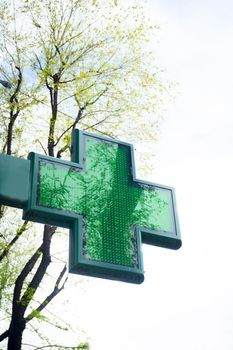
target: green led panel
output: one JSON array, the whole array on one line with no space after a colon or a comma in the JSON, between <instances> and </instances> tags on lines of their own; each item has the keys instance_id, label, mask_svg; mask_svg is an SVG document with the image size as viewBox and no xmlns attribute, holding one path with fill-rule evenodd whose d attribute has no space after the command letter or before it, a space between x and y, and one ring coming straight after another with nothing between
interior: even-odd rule
<instances>
[{"instance_id":1,"label":"green led panel","mask_svg":"<svg viewBox=\"0 0 233 350\"><path fill-rule=\"evenodd\" d=\"M73 162L63 161L31 153L30 158L33 164L32 169L31 196L23 217L33 220L70 228L70 272L113 279L136 283L142 283L144 276L141 249L141 242L178 250L181 245L174 199L174 190L169 187L144 182L135 178L133 151L132 145L99 137L76 130L73 136Z\"/></svg>"}]
</instances>

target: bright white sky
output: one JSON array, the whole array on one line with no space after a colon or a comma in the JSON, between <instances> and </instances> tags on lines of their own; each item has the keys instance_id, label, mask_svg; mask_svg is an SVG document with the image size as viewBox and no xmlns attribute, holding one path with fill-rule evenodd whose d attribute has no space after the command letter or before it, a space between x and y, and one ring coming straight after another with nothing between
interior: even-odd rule
<instances>
[{"instance_id":1,"label":"bright white sky","mask_svg":"<svg viewBox=\"0 0 233 350\"><path fill-rule=\"evenodd\" d=\"M167 350L233 350L233 231L231 222L233 191L232 187L233 171L233 50L232 46L233 34L233 1L197 0L193 1L181 0L150 0L151 12L154 16L154 20L161 25L159 52L159 65L166 68L168 78L180 82L180 94L175 104L170 107L165 116L166 121L161 126L160 140L156 148L157 157L156 172L152 177L152 181L176 187L176 191L183 246L178 252L150 246L143 246L145 275L145 281L141 286L90 278L83 288L71 291L67 286L67 293L71 295L65 311L89 336L92 350L142 350L146 349Z\"/></svg>"}]
</instances>

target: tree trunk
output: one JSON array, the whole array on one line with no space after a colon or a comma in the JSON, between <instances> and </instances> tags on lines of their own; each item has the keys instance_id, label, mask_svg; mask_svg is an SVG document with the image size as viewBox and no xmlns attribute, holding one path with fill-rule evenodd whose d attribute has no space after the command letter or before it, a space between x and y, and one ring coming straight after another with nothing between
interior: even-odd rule
<instances>
[{"instance_id":1,"label":"tree trunk","mask_svg":"<svg viewBox=\"0 0 233 350\"><path fill-rule=\"evenodd\" d=\"M7 143L7 154L10 155L11 155L12 151L12 142L13 128L15 120L16 119L12 117L10 120L8 127Z\"/></svg>"},{"instance_id":2,"label":"tree trunk","mask_svg":"<svg viewBox=\"0 0 233 350\"><path fill-rule=\"evenodd\" d=\"M11 325L9 330L8 345L7 350L21 350L22 342L22 338L24 330L26 325L25 321L22 321L22 319L18 321L20 322L14 321Z\"/></svg>"},{"instance_id":3,"label":"tree trunk","mask_svg":"<svg viewBox=\"0 0 233 350\"><path fill-rule=\"evenodd\" d=\"M44 225L43 241L42 245L38 248L30 259L26 264L17 279L15 284L12 307L12 316L8 336L8 345L7 350L21 350L22 342L22 338L26 325L25 313L29 304L30 303L44 276L51 261L50 250L51 241L52 237L56 230L56 227L47 225ZM39 259L41 255L42 252L42 257L38 267L26 289L22 295L23 286L26 278L32 270Z\"/></svg>"}]
</instances>

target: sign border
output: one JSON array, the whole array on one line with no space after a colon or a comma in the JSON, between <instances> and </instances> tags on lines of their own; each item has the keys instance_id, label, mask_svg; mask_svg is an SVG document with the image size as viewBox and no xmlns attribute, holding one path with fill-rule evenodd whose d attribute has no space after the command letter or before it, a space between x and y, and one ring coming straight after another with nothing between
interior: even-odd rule
<instances>
[{"instance_id":1,"label":"sign border","mask_svg":"<svg viewBox=\"0 0 233 350\"><path fill-rule=\"evenodd\" d=\"M181 245L180 231L178 219L174 188L158 184L137 179L136 172L133 145L128 143L97 135L85 132L75 129L72 134L72 154L71 161L67 161L52 157L31 152L28 157L31 162L29 199L26 207L23 213L23 218L29 220L51 225L64 227L70 229L69 260L69 272L90 276L139 284L143 282L144 278L144 274L142 254L142 243L148 244L171 249L179 249ZM84 257L82 245L82 235L83 215L66 210L45 207L37 204L37 194L39 170L39 164L40 160L45 160L64 165L77 168L85 171L83 161L85 157L85 136L129 147L130 153L130 169L133 183L143 186L150 186L171 191L172 209L175 233L149 229L135 224L135 234L138 249L137 254L138 267L132 267L102 262L88 259Z\"/></svg>"}]
</instances>

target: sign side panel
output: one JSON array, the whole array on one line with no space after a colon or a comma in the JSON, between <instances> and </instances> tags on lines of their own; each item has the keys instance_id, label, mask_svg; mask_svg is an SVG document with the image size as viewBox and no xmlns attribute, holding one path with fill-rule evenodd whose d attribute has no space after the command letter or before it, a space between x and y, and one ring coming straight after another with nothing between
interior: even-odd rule
<instances>
[{"instance_id":1,"label":"sign side panel","mask_svg":"<svg viewBox=\"0 0 233 350\"><path fill-rule=\"evenodd\" d=\"M30 160L27 160L3 154L0 154L0 204L6 205L18 208L24 208L27 203L29 196L29 187L30 165Z\"/></svg>"}]
</instances>

